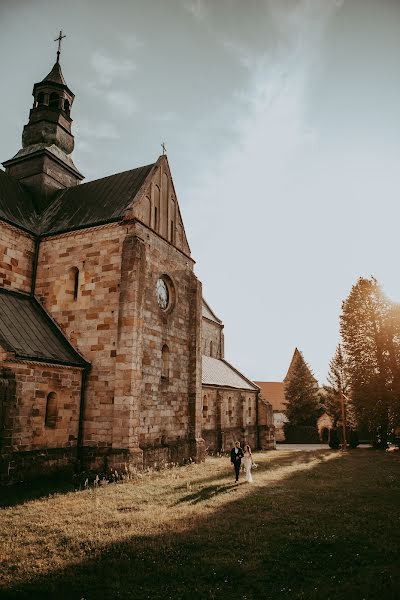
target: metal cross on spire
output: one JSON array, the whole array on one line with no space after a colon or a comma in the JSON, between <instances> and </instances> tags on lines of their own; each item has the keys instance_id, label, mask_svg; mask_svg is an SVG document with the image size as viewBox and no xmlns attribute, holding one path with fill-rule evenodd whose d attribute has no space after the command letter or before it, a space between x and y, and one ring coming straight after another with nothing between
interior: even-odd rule
<instances>
[{"instance_id":1,"label":"metal cross on spire","mask_svg":"<svg viewBox=\"0 0 400 600\"><path fill-rule=\"evenodd\" d=\"M164 141L161 145L163 153L162 151L163 156L164 155L166 154L166 147Z\"/></svg>"},{"instance_id":2,"label":"metal cross on spire","mask_svg":"<svg viewBox=\"0 0 400 600\"><path fill-rule=\"evenodd\" d=\"M59 61L61 49L61 43L62 39L66 37L66 35L63 35L63 33L61 29L59 35L54 41L58 41L57 60L57 64Z\"/></svg>"}]
</instances>

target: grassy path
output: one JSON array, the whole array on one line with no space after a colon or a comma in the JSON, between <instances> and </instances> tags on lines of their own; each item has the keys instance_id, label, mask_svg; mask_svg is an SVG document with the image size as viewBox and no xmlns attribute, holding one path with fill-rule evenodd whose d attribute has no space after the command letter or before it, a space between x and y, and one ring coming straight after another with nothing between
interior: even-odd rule
<instances>
[{"instance_id":1,"label":"grassy path","mask_svg":"<svg viewBox=\"0 0 400 600\"><path fill-rule=\"evenodd\" d=\"M235 486L228 460L224 458L209 458L204 465L192 465L141 477L137 480L78 492L65 492L23 502L23 498L9 491L0 503L0 598L32 598L69 600L132 599L216 599L267 600L271 598L317 600L355 600L396 599L400 597L400 459L398 455L359 449L344 455L330 451L294 452L281 451L258 454L254 483Z\"/></svg>"}]
</instances>

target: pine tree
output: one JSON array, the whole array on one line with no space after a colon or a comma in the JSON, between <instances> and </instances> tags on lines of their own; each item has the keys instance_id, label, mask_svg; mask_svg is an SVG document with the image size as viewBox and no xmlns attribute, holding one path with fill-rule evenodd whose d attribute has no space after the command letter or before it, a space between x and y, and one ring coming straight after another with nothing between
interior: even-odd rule
<instances>
[{"instance_id":1,"label":"pine tree","mask_svg":"<svg viewBox=\"0 0 400 600\"><path fill-rule=\"evenodd\" d=\"M400 415L400 367L400 320L398 316L398 307L394 306L384 295L378 283L374 278L368 279L360 278L353 287L348 298L343 303L341 319L341 332L351 386L352 402L359 424L367 426L373 433L378 445L386 447L388 430L395 425Z\"/></svg>"},{"instance_id":2,"label":"pine tree","mask_svg":"<svg viewBox=\"0 0 400 600\"><path fill-rule=\"evenodd\" d=\"M319 415L320 407L318 393L318 384L309 367L305 361L301 353L296 348L296 350L285 381L285 391L286 415L290 425L310 426L314 426Z\"/></svg>"}]
</instances>

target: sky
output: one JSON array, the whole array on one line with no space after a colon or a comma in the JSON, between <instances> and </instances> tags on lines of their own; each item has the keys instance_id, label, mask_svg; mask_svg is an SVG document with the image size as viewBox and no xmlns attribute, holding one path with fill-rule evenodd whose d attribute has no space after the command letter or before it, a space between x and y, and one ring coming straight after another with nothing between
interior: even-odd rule
<instances>
[{"instance_id":1,"label":"sky","mask_svg":"<svg viewBox=\"0 0 400 600\"><path fill-rule=\"evenodd\" d=\"M71 115L76 144L72 159L88 181L156 161L165 142L186 231L206 300L225 324L225 357L254 381L280 381L285 375L295 346L299 348L321 383L325 382L329 363L339 339L339 317L342 303L359 276L375 276L392 299L400 302L399 242L400 202L400 0L96 0L0 0L0 53L2 60L0 161L10 158L20 149L22 129L32 103L32 86L49 72L56 58L56 38L60 29L67 35L62 47L61 64L66 81L76 96Z\"/></svg>"}]
</instances>

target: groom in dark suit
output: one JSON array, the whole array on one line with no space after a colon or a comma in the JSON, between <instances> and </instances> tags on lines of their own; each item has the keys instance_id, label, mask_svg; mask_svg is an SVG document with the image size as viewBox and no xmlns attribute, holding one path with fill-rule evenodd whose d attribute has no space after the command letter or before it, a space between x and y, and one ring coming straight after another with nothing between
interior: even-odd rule
<instances>
[{"instance_id":1,"label":"groom in dark suit","mask_svg":"<svg viewBox=\"0 0 400 600\"><path fill-rule=\"evenodd\" d=\"M241 459L243 458L244 454L239 441L236 441L234 446L231 451L231 462L234 466L235 474L235 478L236 476L235 482L238 482L239 478L240 469L241 463Z\"/></svg>"}]
</instances>

